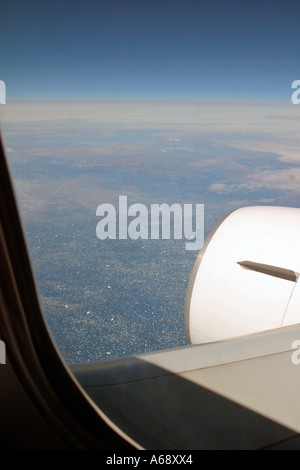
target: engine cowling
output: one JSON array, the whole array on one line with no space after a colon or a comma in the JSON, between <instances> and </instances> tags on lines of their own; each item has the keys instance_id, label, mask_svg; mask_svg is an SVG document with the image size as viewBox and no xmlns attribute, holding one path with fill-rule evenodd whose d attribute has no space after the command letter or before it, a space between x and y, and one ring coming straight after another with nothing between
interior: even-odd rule
<instances>
[{"instance_id":1,"label":"engine cowling","mask_svg":"<svg viewBox=\"0 0 300 470\"><path fill-rule=\"evenodd\" d=\"M239 209L224 217L211 232L197 258L191 276L187 292L185 306L185 324L187 337L190 344L226 339L282 327L300 322L300 288L298 280L300 269L300 209L294 208L257 206Z\"/></svg>"}]
</instances>

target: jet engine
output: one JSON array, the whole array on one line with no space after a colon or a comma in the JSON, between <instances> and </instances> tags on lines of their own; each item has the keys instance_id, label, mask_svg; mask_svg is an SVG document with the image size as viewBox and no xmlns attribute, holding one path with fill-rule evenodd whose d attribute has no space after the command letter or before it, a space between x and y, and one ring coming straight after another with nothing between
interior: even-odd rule
<instances>
[{"instance_id":1,"label":"jet engine","mask_svg":"<svg viewBox=\"0 0 300 470\"><path fill-rule=\"evenodd\" d=\"M187 337L190 344L219 340L265 331L293 324L300 323L300 286L298 281L300 270L300 209L294 208L258 206L242 208L230 213L219 222L207 238L196 260L190 279L185 302L185 324Z\"/></svg>"}]
</instances>

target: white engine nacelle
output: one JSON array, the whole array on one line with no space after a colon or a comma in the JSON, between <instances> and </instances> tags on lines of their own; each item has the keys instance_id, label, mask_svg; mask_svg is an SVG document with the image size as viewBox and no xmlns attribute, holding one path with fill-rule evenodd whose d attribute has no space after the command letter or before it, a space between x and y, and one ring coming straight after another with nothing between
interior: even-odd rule
<instances>
[{"instance_id":1,"label":"white engine nacelle","mask_svg":"<svg viewBox=\"0 0 300 470\"><path fill-rule=\"evenodd\" d=\"M241 208L229 214L219 222L207 239L196 260L187 291L185 307L185 324L187 337L190 344L226 339L234 337L277 328L293 324L300 323L300 281L297 283L300 270L300 209L279 207L259 207Z\"/></svg>"}]
</instances>

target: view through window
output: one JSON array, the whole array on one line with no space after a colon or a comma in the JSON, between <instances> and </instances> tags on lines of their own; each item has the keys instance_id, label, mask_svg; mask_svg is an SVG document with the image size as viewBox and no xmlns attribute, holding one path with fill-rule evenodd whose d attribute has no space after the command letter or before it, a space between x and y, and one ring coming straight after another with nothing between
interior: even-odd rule
<instances>
[{"instance_id":1,"label":"view through window","mask_svg":"<svg viewBox=\"0 0 300 470\"><path fill-rule=\"evenodd\" d=\"M1 24L0 78L5 84L5 99L0 106L2 132L46 321L60 352L68 363L99 361L187 345L184 323L184 304L189 278L203 238L225 214L239 207L257 205L299 206L300 178L298 84L300 73L296 62L299 33L297 2L252 2L248 6L236 2L156 1L104 1L97 2L27 2L4 2ZM153 215L157 205L172 208L170 220Z\"/></svg>"}]
</instances>

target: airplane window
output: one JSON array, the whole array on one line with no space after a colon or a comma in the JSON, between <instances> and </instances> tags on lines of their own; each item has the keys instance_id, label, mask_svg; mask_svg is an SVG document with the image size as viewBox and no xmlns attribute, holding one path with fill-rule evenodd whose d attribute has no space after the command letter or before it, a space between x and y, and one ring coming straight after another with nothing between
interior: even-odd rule
<instances>
[{"instance_id":1,"label":"airplane window","mask_svg":"<svg viewBox=\"0 0 300 470\"><path fill-rule=\"evenodd\" d=\"M95 1L23 2L17 1L4 2L1 9L0 92L1 129L38 287L41 305L50 331L65 361L72 364L107 360L188 345L184 322L185 299L194 264L204 240L221 218L239 208L251 206L299 207L300 169L299 164L300 74L297 64L299 37L299 4L293 1L256 3L177 1Z\"/></svg>"}]
</instances>

